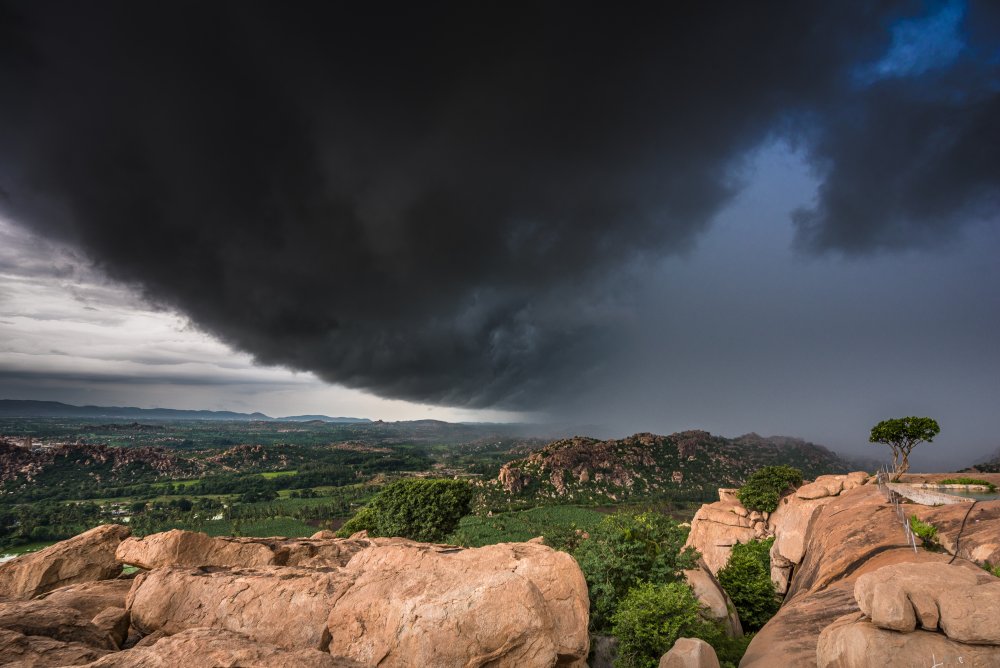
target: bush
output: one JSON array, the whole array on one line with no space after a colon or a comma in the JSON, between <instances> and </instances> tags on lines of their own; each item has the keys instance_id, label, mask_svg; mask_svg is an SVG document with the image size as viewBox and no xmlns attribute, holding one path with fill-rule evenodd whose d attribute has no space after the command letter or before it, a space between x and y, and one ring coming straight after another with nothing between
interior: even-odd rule
<instances>
[{"instance_id":1,"label":"bush","mask_svg":"<svg viewBox=\"0 0 1000 668\"><path fill-rule=\"evenodd\" d=\"M338 536L347 537L358 531L365 530L372 536L403 537L422 542L440 542L455 529L460 519L469 512L472 495L471 487L465 481L441 479L435 480L406 479L390 484L373 497L370 502L338 531Z\"/></svg>"},{"instance_id":2,"label":"bush","mask_svg":"<svg viewBox=\"0 0 1000 668\"><path fill-rule=\"evenodd\" d=\"M679 637L698 637L710 643L717 641L722 633L720 626L703 618L700 612L701 607L690 588L685 583L674 582L664 584L644 583L632 589L622 600L612 618L613 625L612 632L618 639L618 656L614 664L616 668L655 668L661 656L670 649Z\"/></svg>"},{"instance_id":3,"label":"bush","mask_svg":"<svg viewBox=\"0 0 1000 668\"><path fill-rule=\"evenodd\" d=\"M638 514L621 512L606 517L573 552L588 582L591 602L591 624L595 631L606 631L620 602L632 588L643 582L665 584L677 581L681 576L680 571L694 567L698 554L693 548L683 548L688 532L676 522L661 514L649 512Z\"/></svg>"},{"instance_id":4,"label":"bush","mask_svg":"<svg viewBox=\"0 0 1000 668\"><path fill-rule=\"evenodd\" d=\"M737 491L737 496L746 509L763 512L774 512L783 494L802 484L802 471L793 467L781 465L764 467L754 472L743 486Z\"/></svg>"},{"instance_id":5,"label":"bush","mask_svg":"<svg viewBox=\"0 0 1000 668\"><path fill-rule=\"evenodd\" d=\"M936 536L937 538L937 528L931 524L923 522L914 514L909 520L910 529L915 535L923 540L925 547L933 550L937 545Z\"/></svg>"},{"instance_id":6,"label":"bush","mask_svg":"<svg viewBox=\"0 0 1000 668\"><path fill-rule=\"evenodd\" d=\"M757 631L779 610L780 602L770 577L770 561L769 552L774 540L773 538L762 541L753 541L734 545L727 565L719 571L717 577L736 607L744 630Z\"/></svg>"}]
</instances>

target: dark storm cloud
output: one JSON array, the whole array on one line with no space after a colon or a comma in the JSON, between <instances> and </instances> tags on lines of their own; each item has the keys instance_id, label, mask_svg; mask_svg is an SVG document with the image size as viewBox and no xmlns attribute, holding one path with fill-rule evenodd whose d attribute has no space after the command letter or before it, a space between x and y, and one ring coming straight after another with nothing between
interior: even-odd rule
<instances>
[{"instance_id":1,"label":"dark storm cloud","mask_svg":"<svg viewBox=\"0 0 1000 668\"><path fill-rule=\"evenodd\" d=\"M181 310L206 329L264 362L314 371L323 378L388 396L460 406L542 407L567 382L582 382L613 341L617 276L636 262L686 249L737 191L740 160L763 141L785 136L802 144L824 179L816 207L796 216L805 246L853 252L946 236L997 193L998 152L981 150L996 136L996 18L977 5L962 14L963 51L950 63L916 72L899 68L865 79L856 73L885 57L897 22L937 10L922 3L789 3L783 7L742 2L670 11L666 2L614 11L608 4L525 3L369 4L22 2L0 8L0 204L12 219L73 242L114 278L137 284L152 300Z\"/></svg>"}]
</instances>

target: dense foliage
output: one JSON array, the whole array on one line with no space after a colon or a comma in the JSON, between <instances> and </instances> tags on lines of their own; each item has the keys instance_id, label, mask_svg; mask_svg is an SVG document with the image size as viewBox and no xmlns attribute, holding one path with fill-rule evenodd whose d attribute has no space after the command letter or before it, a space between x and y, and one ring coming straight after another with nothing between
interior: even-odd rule
<instances>
[{"instance_id":1,"label":"dense foliage","mask_svg":"<svg viewBox=\"0 0 1000 668\"><path fill-rule=\"evenodd\" d=\"M937 536L938 532L937 527L932 524L921 521L916 515L912 515L909 519L909 525L912 532L923 541L924 547L933 550L937 547Z\"/></svg>"},{"instance_id":2,"label":"dense foliage","mask_svg":"<svg viewBox=\"0 0 1000 668\"><path fill-rule=\"evenodd\" d=\"M700 613L700 605L689 586L682 582L656 584L647 582L632 588L620 602L612 618L612 633L618 640L618 656L614 664L616 668L655 668L661 656L668 651L679 637L697 637L711 643L718 640L722 632L718 624L707 620Z\"/></svg>"},{"instance_id":3,"label":"dense foliage","mask_svg":"<svg viewBox=\"0 0 1000 668\"><path fill-rule=\"evenodd\" d=\"M471 487L466 481L441 479L435 480L405 479L388 485L350 520L345 523L338 534L345 537L364 529L372 536L400 536L423 542L441 542L453 531L462 517L468 513L472 497Z\"/></svg>"},{"instance_id":4,"label":"dense foliage","mask_svg":"<svg viewBox=\"0 0 1000 668\"><path fill-rule=\"evenodd\" d=\"M784 465L762 467L754 472L743 486L737 491L737 497L746 509L764 512L773 512L777 507L782 495L803 483L802 472L798 469Z\"/></svg>"},{"instance_id":5,"label":"dense foliage","mask_svg":"<svg viewBox=\"0 0 1000 668\"><path fill-rule=\"evenodd\" d=\"M682 570L695 566L697 554L692 548L683 548L688 532L676 522L665 516L650 512L637 514L621 512L606 517L575 550L574 554L588 582L591 602L591 622L594 630L607 631L620 601L627 595L630 589L644 582L664 584L678 581Z\"/></svg>"},{"instance_id":6,"label":"dense foliage","mask_svg":"<svg viewBox=\"0 0 1000 668\"><path fill-rule=\"evenodd\" d=\"M892 449L894 475L892 480L897 480L907 471L909 466L908 457L913 448L921 442L932 442L934 437L940 433L940 427L933 418L911 416L902 418L890 419L880 422L871 429L869 442L887 445Z\"/></svg>"},{"instance_id":7,"label":"dense foliage","mask_svg":"<svg viewBox=\"0 0 1000 668\"><path fill-rule=\"evenodd\" d=\"M737 611L744 629L748 631L757 631L778 611L781 602L775 591L770 575L770 551L774 538L761 541L753 541L734 545L728 563L717 574L719 581L732 600Z\"/></svg>"}]
</instances>

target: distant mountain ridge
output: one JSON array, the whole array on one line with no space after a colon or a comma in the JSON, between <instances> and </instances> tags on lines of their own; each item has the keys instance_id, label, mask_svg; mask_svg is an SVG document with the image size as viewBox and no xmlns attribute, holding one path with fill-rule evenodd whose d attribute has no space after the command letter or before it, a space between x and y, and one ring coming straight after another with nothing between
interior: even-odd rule
<instances>
[{"instance_id":1,"label":"distant mountain ridge","mask_svg":"<svg viewBox=\"0 0 1000 668\"><path fill-rule=\"evenodd\" d=\"M371 419L348 417L331 417L323 415L313 415L293 416L274 418L260 412L248 413L229 411L189 410L157 408L86 406L78 406L52 401L22 400L0 399L0 417L109 418L167 420L267 421L288 421L293 422L316 421L339 423L370 423Z\"/></svg>"}]
</instances>

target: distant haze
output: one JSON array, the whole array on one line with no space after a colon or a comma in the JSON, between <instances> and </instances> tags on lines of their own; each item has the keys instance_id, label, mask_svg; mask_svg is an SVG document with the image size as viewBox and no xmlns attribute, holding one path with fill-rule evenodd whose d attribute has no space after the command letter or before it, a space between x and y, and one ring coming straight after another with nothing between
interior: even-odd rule
<instances>
[{"instance_id":1,"label":"distant haze","mask_svg":"<svg viewBox=\"0 0 1000 668\"><path fill-rule=\"evenodd\" d=\"M603 425L612 434L702 428L728 437L748 432L799 436L849 454L879 454L867 441L868 428L887 416L931 415L943 433L913 456L917 468L956 468L984 458L1000 446L993 419L1000 401L1000 9L994 2L863 2L694 5L677 11L670 2L617 8L604 4L419 3L395 8L267 2L0 2L0 397L105 404L379 417L528 420Z\"/></svg>"}]
</instances>

